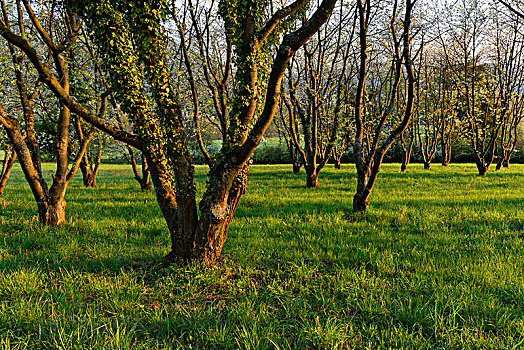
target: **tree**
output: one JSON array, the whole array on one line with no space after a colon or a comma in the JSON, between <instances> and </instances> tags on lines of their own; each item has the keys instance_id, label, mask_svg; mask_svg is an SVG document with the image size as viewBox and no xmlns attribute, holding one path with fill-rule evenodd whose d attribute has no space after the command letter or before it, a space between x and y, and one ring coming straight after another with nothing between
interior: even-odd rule
<instances>
[{"instance_id":1,"label":"tree","mask_svg":"<svg viewBox=\"0 0 524 350\"><path fill-rule=\"evenodd\" d=\"M355 97L355 118L356 132L355 139L353 144L357 174L357 190L353 200L353 210L357 212L365 211L369 207L370 201L370 194L377 179L384 156L395 140L399 138L408 125L411 118L415 96L415 76L413 68L410 45L414 37L411 32L411 14L416 1L406 0L404 8L404 17L401 23L401 36L397 34L399 23L398 17L399 11L398 1L393 1L389 23L389 33L391 37L391 61L385 77L377 79L381 87L373 95L378 101L374 105L366 94L368 71L368 33L372 12L370 0L357 0L359 30L360 60L358 84ZM406 101L404 112L397 124L393 125L391 118L399 92L398 92L403 70L403 66L407 78ZM387 120L389 125L389 132L387 138L382 138ZM373 123L372 133L366 133L366 124ZM369 115L375 111L375 118ZM380 100L385 99L384 107ZM370 85L376 82L372 80Z\"/></svg>"},{"instance_id":2,"label":"tree","mask_svg":"<svg viewBox=\"0 0 524 350\"><path fill-rule=\"evenodd\" d=\"M136 153L134 149L130 145L125 145L124 154L129 164L131 165L135 180L139 183L142 191L150 191L154 188L152 188L150 172L148 167L147 160L144 154L140 152L141 166L141 172L139 171L138 164L136 157Z\"/></svg>"},{"instance_id":3,"label":"tree","mask_svg":"<svg viewBox=\"0 0 524 350\"><path fill-rule=\"evenodd\" d=\"M497 68L490 60L488 53L490 52L489 41L490 32L492 16L488 16L485 4L475 0L463 0L451 8L446 8L446 15L447 21L443 24L445 33L441 33L440 40L449 73L452 74L453 88L457 90L457 102L455 106L459 119L463 119L467 126L467 135L473 152L473 156L480 176L485 176L496 155L496 147L498 138L500 134L505 107L499 89L499 83L496 72Z\"/></svg>"},{"instance_id":4,"label":"tree","mask_svg":"<svg viewBox=\"0 0 524 350\"><path fill-rule=\"evenodd\" d=\"M524 47L523 42L524 36L522 32L523 27L519 22L519 18L511 12L506 14L500 11L495 11L495 35L492 36L492 57L490 61L494 62L498 94L500 99L501 127L500 135L497 147L497 151L499 159L496 166L496 170L500 170L502 166L508 167L510 159L516 149L519 136L518 128L524 119L524 95L522 88L524 85Z\"/></svg>"},{"instance_id":5,"label":"tree","mask_svg":"<svg viewBox=\"0 0 524 350\"><path fill-rule=\"evenodd\" d=\"M279 132L279 137L284 138L292 164L293 174L298 174L303 164L299 150L295 145L294 137L296 137L296 142L301 143L301 135L298 122L292 106L289 102L289 101L284 91L282 94L282 101L288 108L288 114L284 113L284 108L280 107L278 117L275 121Z\"/></svg>"},{"instance_id":6,"label":"tree","mask_svg":"<svg viewBox=\"0 0 524 350\"><path fill-rule=\"evenodd\" d=\"M246 188L250 158L272 120L278 106L282 79L289 61L295 52L316 33L329 17L337 0L323 0L308 19L298 29L283 36L273 59L270 54L271 43L277 41L294 15L305 11L307 0L297 0L268 16L270 8L264 1L234 0L221 0L218 7L224 23L224 30L229 31L233 47L236 70L231 111L228 115L229 129L220 154L211 166L204 194L200 202L198 215L194 169L188 150L182 110L171 84L171 74L166 62L167 51L162 23L169 10L164 1L128 1L122 2L101 0L97 1L68 1L69 8L83 18L102 57L103 69L108 72L111 88L123 110L134 124L133 133L127 132L95 115L75 100L43 63L39 55L27 40L0 24L0 34L25 52L38 71L40 78L68 107L85 120L116 138L142 151L147 160L159 205L170 231L172 244L169 257L185 261L198 259L209 265L218 261L233 215ZM263 91L260 86L267 76L267 86Z\"/></svg>"},{"instance_id":7,"label":"tree","mask_svg":"<svg viewBox=\"0 0 524 350\"><path fill-rule=\"evenodd\" d=\"M429 169L432 161L436 153L441 131L441 125L440 120L442 115L441 108L443 102L441 90L439 84L435 84L433 80L436 76L433 72L434 68L429 61L428 52L425 52L421 60L422 74L419 75L420 82L417 84L422 86L422 90L418 95L420 107L418 107L414 123L416 134L418 138L419 144L424 166L424 169Z\"/></svg>"},{"instance_id":8,"label":"tree","mask_svg":"<svg viewBox=\"0 0 524 350\"><path fill-rule=\"evenodd\" d=\"M41 164L42 162L40 148L35 129L35 114L32 103L33 99L38 95L37 90L30 94L27 87L27 81L23 71L22 63L27 52L17 52L15 43L8 41L7 45L12 59L15 80L25 126L25 136L19 120L8 112L2 103L0 103L0 124L4 127L37 203L40 222L49 225L58 225L64 222L66 203L64 197L67 187L77 170L90 138L86 138L80 148L72 168L68 172L68 149L69 143L70 109L64 104L62 100L58 99L59 111L56 128L56 170L50 188L42 175ZM54 16L53 35L47 33L27 0L22 0L23 5L33 27L49 50L54 69L58 77L57 83L63 91L69 94L69 72L67 60L70 50L76 39L79 28L74 18L58 7L52 5L49 15ZM1 0L2 12L3 16L0 22L0 33L14 36L19 40L26 42L26 32L21 1L16 0L18 35L11 31L9 15L5 1ZM53 74L45 64L41 62L49 74ZM100 114L106 109L103 102ZM31 55L36 52L32 47ZM59 24L64 22L68 24L63 26Z\"/></svg>"},{"instance_id":9,"label":"tree","mask_svg":"<svg viewBox=\"0 0 524 350\"><path fill-rule=\"evenodd\" d=\"M306 172L306 187L314 188L319 186L318 175L332 157L337 141L340 141L340 135L342 120L348 114L349 108L347 102L350 91L350 85L355 75L356 68L351 64L350 56L352 52L355 23L352 9L348 11L347 7L342 2L339 14L318 32L315 40L310 40L294 58L288 70L287 80L288 84L289 100L286 93L283 97L289 117L286 129L290 132L289 137L300 156ZM298 136L298 129L296 124L299 124L303 134L303 146Z\"/></svg>"}]
</instances>

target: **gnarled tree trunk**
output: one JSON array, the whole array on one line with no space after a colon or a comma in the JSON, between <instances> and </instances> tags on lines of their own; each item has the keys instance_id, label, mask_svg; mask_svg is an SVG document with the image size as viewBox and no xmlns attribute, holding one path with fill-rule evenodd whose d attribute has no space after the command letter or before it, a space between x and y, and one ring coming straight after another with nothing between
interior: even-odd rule
<instances>
[{"instance_id":1,"label":"gnarled tree trunk","mask_svg":"<svg viewBox=\"0 0 524 350\"><path fill-rule=\"evenodd\" d=\"M318 173L316 172L316 168L317 167L305 165L306 175L306 187L309 188L315 188L319 187Z\"/></svg>"}]
</instances>

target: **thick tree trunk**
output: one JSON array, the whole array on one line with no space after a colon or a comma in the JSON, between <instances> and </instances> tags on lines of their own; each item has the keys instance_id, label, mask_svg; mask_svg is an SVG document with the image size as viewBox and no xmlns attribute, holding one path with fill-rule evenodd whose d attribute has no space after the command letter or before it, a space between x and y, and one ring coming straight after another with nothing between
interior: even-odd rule
<instances>
[{"instance_id":1,"label":"thick tree trunk","mask_svg":"<svg viewBox=\"0 0 524 350\"><path fill-rule=\"evenodd\" d=\"M317 175L316 171L311 172L307 173L306 182L306 187L309 188L318 188L319 186L318 173Z\"/></svg>"},{"instance_id":2,"label":"thick tree trunk","mask_svg":"<svg viewBox=\"0 0 524 350\"><path fill-rule=\"evenodd\" d=\"M41 224L52 226L62 225L65 221L65 211L66 203L65 199L62 197L55 201L50 200L50 199L38 202L37 204L38 208L39 220Z\"/></svg>"},{"instance_id":3,"label":"thick tree trunk","mask_svg":"<svg viewBox=\"0 0 524 350\"><path fill-rule=\"evenodd\" d=\"M370 191L367 187L368 182L369 178L369 171L366 170L364 164L357 164L357 191L353 198L353 212L363 212L367 210L370 204Z\"/></svg>"},{"instance_id":4,"label":"thick tree trunk","mask_svg":"<svg viewBox=\"0 0 524 350\"><path fill-rule=\"evenodd\" d=\"M83 183L85 187L90 187L94 188L97 187L96 180L97 182L97 174L94 173L92 169L83 162L82 162L80 166L83 177Z\"/></svg>"},{"instance_id":5,"label":"thick tree trunk","mask_svg":"<svg viewBox=\"0 0 524 350\"><path fill-rule=\"evenodd\" d=\"M368 208L370 204L370 200L369 193L368 194L364 193L357 193L354 195L353 202L353 208L354 212L365 212Z\"/></svg>"},{"instance_id":6,"label":"thick tree trunk","mask_svg":"<svg viewBox=\"0 0 524 350\"><path fill-rule=\"evenodd\" d=\"M479 176L485 176L488 170L488 166L485 165L481 160L477 160L476 163L477 168L478 170Z\"/></svg>"},{"instance_id":7,"label":"thick tree trunk","mask_svg":"<svg viewBox=\"0 0 524 350\"><path fill-rule=\"evenodd\" d=\"M11 173L11 171L13 167L17 157L15 152L13 151L6 150L5 153L5 157L0 176L0 196L4 193L6 185Z\"/></svg>"},{"instance_id":8,"label":"thick tree trunk","mask_svg":"<svg viewBox=\"0 0 524 350\"><path fill-rule=\"evenodd\" d=\"M341 168L341 164L340 160L335 160L335 166L334 164L335 169L336 169L340 170Z\"/></svg>"},{"instance_id":9,"label":"thick tree trunk","mask_svg":"<svg viewBox=\"0 0 524 350\"><path fill-rule=\"evenodd\" d=\"M194 258L199 259L209 266L218 263L223 246L227 237L229 227L241 198L246 191L247 183L247 174L240 174L237 178L227 196L223 201L214 203L211 206L201 203L200 208L202 214L197 227L195 237L192 254Z\"/></svg>"},{"instance_id":10,"label":"thick tree trunk","mask_svg":"<svg viewBox=\"0 0 524 350\"><path fill-rule=\"evenodd\" d=\"M401 165L401 172L404 173L407 171L407 165L405 160L404 160Z\"/></svg>"},{"instance_id":11,"label":"thick tree trunk","mask_svg":"<svg viewBox=\"0 0 524 350\"><path fill-rule=\"evenodd\" d=\"M426 170L430 169L431 164L428 160L427 162L424 162L424 169Z\"/></svg>"}]
</instances>

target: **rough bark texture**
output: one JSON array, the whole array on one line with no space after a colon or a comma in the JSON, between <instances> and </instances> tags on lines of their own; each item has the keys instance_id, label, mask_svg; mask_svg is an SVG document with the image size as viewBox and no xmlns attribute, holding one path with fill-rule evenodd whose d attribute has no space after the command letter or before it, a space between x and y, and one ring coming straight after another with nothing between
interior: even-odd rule
<instances>
[{"instance_id":1,"label":"rough bark texture","mask_svg":"<svg viewBox=\"0 0 524 350\"><path fill-rule=\"evenodd\" d=\"M319 185L318 174L314 171L312 172L307 172L306 185L307 188L315 188L319 187Z\"/></svg>"},{"instance_id":2,"label":"rough bark texture","mask_svg":"<svg viewBox=\"0 0 524 350\"><path fill-rule=\"evenodd\" d=\"M65 221L65 214L66 202L63 196L56 199L58 200L52 200L48 199L37 203L38 209L39 219L40 223L50 226L57 226L63 224Z\"/></svg>"},{"instance_id":3,"label":"rough bark texture","mask_svg":"<svg viewBox=\"0 0 524 350\"><path fill-rule=\"evenodd\" d=\"M93 188L97 186L96 183L96 176L92 170L91 169L91 168L86 165L83 161L80 166L80 167L82 174L83 179L83 183L85 187L91 187Z\"/></svg>"}]
</instances>

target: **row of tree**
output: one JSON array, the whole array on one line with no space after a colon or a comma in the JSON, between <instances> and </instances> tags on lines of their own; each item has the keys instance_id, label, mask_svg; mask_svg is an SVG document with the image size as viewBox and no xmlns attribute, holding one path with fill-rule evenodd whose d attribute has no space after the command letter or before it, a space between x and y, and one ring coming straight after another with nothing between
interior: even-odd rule
<instances>
[{"instance_id":1,"label":"row of tree","mask_svg":"<svg viewBox=\"0 0 524 350\"><path fill-rule=\"evenodd\" d=\"M94 186L104 147L118 140L132 166L135 177L143 189L153 187L172 239L170 258L185 261L199 259L210 265L218 260L233 216L246 187L250 161L267 128L277 128L285 138L297 172L303 164L307 173L307 187L318 187L320 172L332 157L339 163L342 155L352 146L357 172L357 190L353 200L354 211L366 211L385 154L395 142L401 142L407 168L414 143L418 143L428 167L438 146L448 155L458 138L468 137L475 152L475 160L482 176L496 156L506 165L515 149L516 131L523 115L522 31L517 14L520 8L464 0L442 7L415 0L328 0L308 1L224 0L146 1L93 0L1 1L0 35L4 38L0 59L3 74L0 105L0 122L5 132L5 158L0 179L0 193L17 158L36 201L41 223L57 226L65 221L65 194L69 183L79 168L86 186ZM193 158L196 149L209 168L204 196L197 199ZM42 151L53 149L55 169L51 184L42 174ZM207 148L210 140L220 139L221 151L211 155Z\"/></svg>"},{"instance_id":2,"label":"row of tree","mask_svg":"<svg viewBox=\"0 0 524 350\"><path fill-rule=\"evenodd\" d=\"M296 173L303 164L307 175L307 187L318 187L318 173L330 158L339 166L342 154L352 147L356 153L356 160L371 175L366 163L380 164L382 155L372 161L382 142L385 150L391 145L386 138L397 139L403 155L402 172L406 171L415 146L427 170L438 152L442 158L442 165L448 165L457 142L468 143L480 175L485 175L490 165L496 161L496 168L507 167L511 157L515 153L524 115L524 29L518 16L501 4L465 0L420 7L412 25L416 30L413 44L414 88L412 106L409 106L409 74L395 70L401 45L392 35L397 31L395 20L388 20L378 7L369 16L371 22L367 25L377 31L368 35L367 46L367 82L363 85L362 104L358 103L360 97L358 73L363 71L358 59L366 56L360 51L361 43L356 34L364 32L353 16L340 14L319 31L318 38L311 40L298 52L288 70L286 89L277 123L286 142ZM411 109L407 129L401 124L407 108ZM404 129L399 135L393 131L399 125Z\"/></svg>"}]
</instances>

